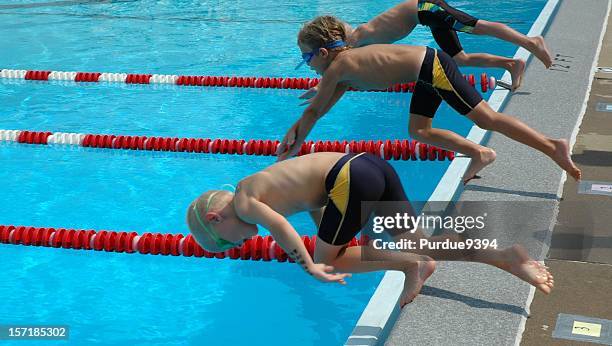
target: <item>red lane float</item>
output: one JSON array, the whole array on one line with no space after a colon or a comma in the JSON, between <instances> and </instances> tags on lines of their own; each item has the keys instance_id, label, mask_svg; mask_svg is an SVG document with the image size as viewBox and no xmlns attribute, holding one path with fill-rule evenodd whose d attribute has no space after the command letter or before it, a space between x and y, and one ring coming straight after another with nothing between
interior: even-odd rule
<instances>
[{"instance_id":1,"label":"red lane float","mask_svg":"<svg viewBox=\"0 0 612 346\"><path fill-rule=\"evenodd\" d=\"M166 75L156 74L105 73L93 72L42 71L34 70L22 70L0 69L0 78L34 80L44 81L55 80L93 83L100 82L135 84L169 84L183 86L258 88L289 89L299 89L306 90L319 84L319 79L286 77L281 78L261 77L215 76ZM384 90L367 90L374 92L384 92L405 93L414 91L415 82L395 84ZM487 77L487 73L481 73L481 92L485 92L489 89L494 89L496 84L495 76ZM471 74L463 77L475 88L475 76ZM362 91L350 87L350 91ZM483 78L487 83L482 82Z\"/></svg>"},{"instance_id":2,"label":"red lane float","mask_svg":"<svg viewBox=\"0 0 612 346\"><path fill-rule=\"evenodd\" d=\"M154 255L216 258L221 259L225 258L246 260L263 261L293 262L282 248L275 242L271 236L255 236L245 241L243 245L220 253L209 252L200 247L195 241L192 235L151 233L139 234L135 232L120 232L104 230L97 231L25 226L0 225L0 243L18 245L63 248L68 249L101 251L108 252L149 254ZM301 239L309 253L313 257L316 241L316 236L302 236ZM357 246L365 244L367 238L363 237L360 239L354 238L350 241L349 246Z\"/></svg>"},{"instance_id":3,"label":"red lane float","mask_svg":"<svg viewBox=\"0 0 612 346\"><path fill-rule=\"evenodd\" d=\"M46 145L55 144L73 145L94 148L158 151L220 154L270 156L275 155L280 142L269 140L215 139L135 136L48 132L9 130L0 130L0 141L11 141L21 143ZM297 155L299 156L316 152L358 153L367 152L378 156L386 160L454 160L454 153L437 147L411 140L328 141L310 141L303 143Z\"/></svg>"},{"instance_id":4,"label":"red lane float","mask_svg":"<svg viewBox=\"0 0 612 346\"><path fill-rule=\"evenodd\" d=\"M25 80L48 80L48 76L50 75L52 71L40 71L30 70L32 71L27 71L27 72L24 77Z\"/></svg>"}]
</instances>

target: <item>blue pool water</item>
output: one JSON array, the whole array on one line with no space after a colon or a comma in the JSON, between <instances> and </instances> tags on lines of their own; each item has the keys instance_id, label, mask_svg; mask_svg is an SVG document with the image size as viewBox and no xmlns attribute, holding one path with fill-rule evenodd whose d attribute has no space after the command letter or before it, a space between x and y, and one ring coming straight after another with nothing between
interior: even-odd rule
<instances>
[{"instance_id":1,"label":"blue pool water","mask_svg":"<svg viewBox=\"0 0 612 346\"><path fill-rule=\"evenodd\" d=\"M196 345L337 345L345 340L383 274L379 273L355 275L344 288L317 283L291 264L99 253L6 245L0 245L0 324L63 324L71 326L71 344ZM306 69L292 70L300 56L294 40L301 23L318 14L333 13L356 25L393 5L395 1L262 1L56 1L11 1L0 4L0 40L0 68L209 75L314 76ZM245 156L219 156L80 149L0 143L1 224L155 232L187 233L183 215L189 202L203 191L236 181L273 163L273 158ZM298 91L217 88L86 85L63 83L1 81L0 86L0 129L12 129L184 137L278 139L300 114ZM410 94L349 93L319 122L309 139L366 139L405 138ZM499 0L484 2L473 0L452 3L478 17L507 22L525 34L546 1ZM393 162L412 200L427 200L449 162ZM461 34L462 43L468 52L481 46L495 54L512 55L516 48L498 40ZM466 135L471 125L444 105L434 124ZM301 234L315 234L314 226L304 214L289 219ZM404 43L435 45L428 31L419 27ZM499 77L502 71L486 70ZM466 74L482 70L465 69Z\"/></svg>"}]
</instances>

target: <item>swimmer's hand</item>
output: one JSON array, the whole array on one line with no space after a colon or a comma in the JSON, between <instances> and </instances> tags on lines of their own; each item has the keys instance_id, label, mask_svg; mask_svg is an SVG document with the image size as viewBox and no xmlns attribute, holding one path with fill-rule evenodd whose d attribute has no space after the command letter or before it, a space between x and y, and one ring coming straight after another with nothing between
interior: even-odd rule
<instances>
[{"instance_id":1,"label":"swimmer's hand","mask_svg":"<svg viewBox=\"0 0 612 346\"><path fill-rule=\"evenodd\" d=\"M299 104L299 106L302 106L312 103L313 99L312 97L311 99L309 99Z\"/></svg>"},{"instance_id":2,"label":"swimmer's hand","mask_svg":"<svg viewBox=\"0 0 612 346\"><path fill-rule=\"evenodd\" d=\"M300 106L308 104L312 102L313 97L317 94L318 90L318 88L319 87L315 86L306 91L306 92L299 96L300 99L305 99L307 100L300 104Z\"/></svg>"},{"instance_id":3,"label":"swimmer's hand","mask_svg":"<svg viewBox=\"0 0 612 346\"><path fill-rule=\"evenodd\" d=\"M328 283L338 283L346 286L345 278L352 276L348 273L333 273L334 267L327 265L323 263L317 263L311 265L308 269L311 275L321 282Z\"/></svg>"},{"instance_id":4,"label":"swimmer's hand","mask_svg":"<svg viewBox=\"0 0 612 346\"><path fill-rule=\"evenodd\" d=\"M276 153L277 157L277 161L281 161L293 156L298 153L305 139L316 122L314 118L302 116L289 130L278 147Z\"/></svg>"}]
</instances>

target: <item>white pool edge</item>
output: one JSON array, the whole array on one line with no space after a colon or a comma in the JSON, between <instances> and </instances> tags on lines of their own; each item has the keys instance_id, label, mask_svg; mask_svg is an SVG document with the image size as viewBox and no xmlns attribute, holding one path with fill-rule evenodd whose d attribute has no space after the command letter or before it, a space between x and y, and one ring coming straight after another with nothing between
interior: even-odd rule
<instances>
[{"instance_id":1,"label":"white pool edge","mask_svg":"<svg viewBox=\"0 0 612 346\"><path fill-rule=\"evenodd\" d=\"M403 287L404 275L396 271L387 271L371 298L344 345L376 346L383 345L391 330L400 312L398 301ZM454 200L462 189L462 178L469 164L469 160L462 158L455 158L451 163L427 202L442 202ZM534 36L543 34L558 7L560 0L548 0L546 4L535 21L527 35ZM507 101L510 92L506 89L496 88L488 100L489 105L496 111L500 111ZM473 142L481 144L486 141L489 132L474 125L466 138ZM513 58L522 58L527 64L532 55L526 49L519 47ZM525 327L526 318L522 316L516 339L519 343ZM532 301L535 291L532 286L526 301L527 310ZM502 77L503 80L510 80L510 74L506 71Z\"/></svg>"}]
</instances>

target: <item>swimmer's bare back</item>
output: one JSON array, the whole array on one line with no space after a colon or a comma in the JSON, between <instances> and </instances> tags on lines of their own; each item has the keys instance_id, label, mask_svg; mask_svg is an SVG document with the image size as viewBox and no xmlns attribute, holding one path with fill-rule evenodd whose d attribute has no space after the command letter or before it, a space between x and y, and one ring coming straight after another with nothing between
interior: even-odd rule
<instances>
[{"instance_id":1,"label":"swimmer's bare back","mask_svg":"<svg viewBox=\"0 0 612 346\"><path fill-rule=\"evenodd\" d=\"M364 90L373 89L385 89L394 84L412 82L417 80L425 54L426 47L422 46L400 45L388 45L371 45L347 50L340 53L332 63L332 65L339 65L342 72L341 81L344 83L355 88Z\"/></svg>"},{"instance_id":2,"label":"swimmer's bare back","mask_svg":"<svg viewBox=\"0 0 612 346\"><path fill-rule=\"evenodd\" d=\"M325 190L325 177L334 164L345 154L330 152L322 152L301 156L288 160L278 162L263 170L241 180L238 186L241 194L255 198L264 203L280 214L286 216L303 211L307 211L323 207L327 201L327 194Z\"/></svg>"}]
</instances>

